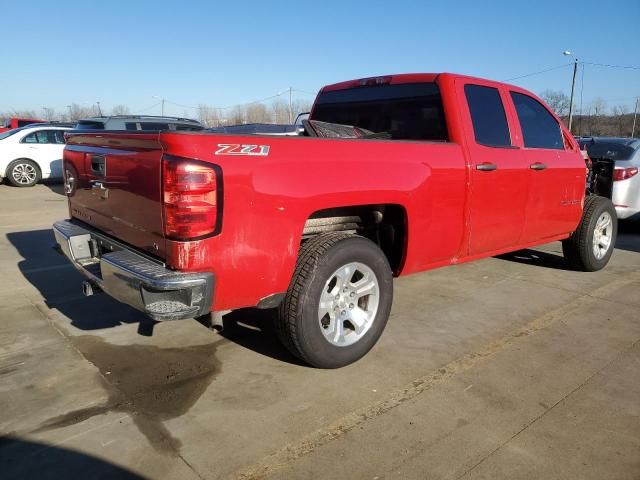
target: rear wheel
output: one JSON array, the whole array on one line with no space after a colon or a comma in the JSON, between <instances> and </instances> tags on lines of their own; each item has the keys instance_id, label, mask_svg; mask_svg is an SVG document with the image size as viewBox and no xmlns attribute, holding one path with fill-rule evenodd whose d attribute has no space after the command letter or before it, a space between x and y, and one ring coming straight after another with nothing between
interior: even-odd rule
<instances>
[{"instance_id":1,"label":"rear wheel","mask_svg":"<svg viewBox=\"0 0 640 480\"><path fill-rule=\"evenodd\" d=\"M563 253L569 264L578 269L586 271L597 271L605 267L612 254L617 236L618 225L615 208L610 200L604 197L594 196L588 196L585 201L582 219L578 227L571 237L563 241Z\"/></svg>"},{"instance_id":2,"label":"rear wheel","mask_svg":"<svg viewBox=\"0 0 640 480\"><path fill-rule=\"evenodd\" d=\"M12 162L7 168L7 178L11 184L17 187L29 187L34 185L41 179L41 173L36 163L31 160L25 159L19 159Z\"/></svg>"},{"instance_id":3,"label":"rear wheel","mask_svg":"<svg viewBox=\"0 0 640 480\"><path fill-rule=\"evenodd\" d=\"M344 233L329 233L311 239L302 246L292 281L286 296L280 307L277 323L277 332L284 345L295 355L313 366L320 368L336 368L352 363L366 354L375 344L385 328L391 308L393 292L392 273L386 257L376 244L363 237Z\"/></svg>"}]
</instances>

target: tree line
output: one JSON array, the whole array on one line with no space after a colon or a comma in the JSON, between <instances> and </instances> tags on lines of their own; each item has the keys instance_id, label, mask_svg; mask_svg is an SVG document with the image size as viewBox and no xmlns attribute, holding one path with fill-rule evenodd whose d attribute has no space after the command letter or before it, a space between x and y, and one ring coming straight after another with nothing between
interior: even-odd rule
<instances>
[{"instance_id":1,"label":"tree line","mask_svg":"<svg viewBox=\"0 0 640 480\"><path fill-rule=\"evenodd\" d=\"M226 108L221 108L205 104L200 105L189 114L187 110L178 116L197 119L206 127L255 123L284 124L291 123L299 113L308 112L312 106L310 102L298 99L293 99L291 103L279 97L269 103L257 102ZM630 107L625 105L615 105L610 107L604 99L597 97L579 112L574 108L573 133L577 135L590 136L631 136L634 122L634 113ZM47 121L74 122L80 119L103 115L118 115L141 114L122 104L112 107L108 112L102 111L99 104L83 105L73 103L64 111L57 111L53 108L43 107L40 111L32 110L14 110L0 113L0 121L13 117L41 119ZM545 90L539 95L549 105L564 122L568 124L569 104L569 97L561 91ZM636 121L635 136L640 136L640 117Z\"/></svg>"},{"instance_id":2,"label":"tree line","mask_svg":"<svg viewBox=\"0 0 640 480\"><path fill-rule=\"evenodd\" d=\"M191 114L187 111L174 116L197 119L206 127L255 123L284 124L292 123L298 114L308 112L312 106L310 102L294 98L290 103L282 99L277 99L268 103L258 102L235 106L230 108L221 108L204 104L199 105ZM107 111L101 109L100 104L88 105L81 105L74 103L66 107L66 111L58 111L49 107L44 107L38 111L29 109L0 112L0 123L4 124L5 120L14 117L36 119L57 122L75 122L80 119L94 117L102 115L138 115L143 113L134 111L125 105L117 105Z\"/></svg>"},{"instance_id":3,"label":"tree line","mask_svg":"<svg viewBox=\"0 0 640 480\"><path fill-rule=\"evenodd\" d=\"M580 111L574 103L572 128L574 135L587 136L607 136L630 137L632 134L635 115L633 109L626 105L615 105L610 107L602 97L596 97ZM546 90L539 95L567 125L568 124L570 100L568 95L560 91ZM636 118L635 137L640 136L640 118Z\"/></svg>"}]
</instances>

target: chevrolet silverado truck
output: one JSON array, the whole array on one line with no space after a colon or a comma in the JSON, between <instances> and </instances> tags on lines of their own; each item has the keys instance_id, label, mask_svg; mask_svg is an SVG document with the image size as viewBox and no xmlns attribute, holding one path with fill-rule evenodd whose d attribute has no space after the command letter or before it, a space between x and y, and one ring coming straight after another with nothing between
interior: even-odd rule
<instances>
[{"instance_id":1,"label":"chevrolet silverado truck","mask_svg":"<svg viewBox=\"0 0 640 480\"><path fill-rule=\"evenodd\" d=\"M610 200L593 193L587 182L588 169L575 139L540 98L518 87L466 76L445 73L396 75L347 81L320 89L302 137L218 134L203 132L130 132L88 131L67 133L63 167L70 219L56 222L53 227L58 247L86 278L82 286L87 295L102 291L159 321L203 317L218 322L221 314L241 307L277 308L276 330L284 345L294 354L316 368L337 368L358 360L372 348L385 328L393 301L393 277L459 263L560 240L568 263L580 270L595 271L605 267L612 253L617 233L616 213Z\"/></svg>"}]
</instances>

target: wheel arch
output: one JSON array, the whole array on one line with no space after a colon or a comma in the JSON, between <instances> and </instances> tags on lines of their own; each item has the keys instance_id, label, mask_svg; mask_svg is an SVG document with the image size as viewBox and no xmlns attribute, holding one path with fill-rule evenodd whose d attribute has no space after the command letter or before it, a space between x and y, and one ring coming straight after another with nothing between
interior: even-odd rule
<instances>
[{"instance_id":1,"label":"wheel arch","mask_svg":"<svg viewBox=\"0 0 640 480\"><path fill-rule=\"evenodd\" d=\"M347 205L316 210L306 218L302 232L301 244L319 235L332 232L347 232L357 234L369 239L379 246L384 253L395 276L399 275L404 265L407 250L408 232L408 218L407 211L404 205L395 203Z\"/></svg>"}]
</instances>

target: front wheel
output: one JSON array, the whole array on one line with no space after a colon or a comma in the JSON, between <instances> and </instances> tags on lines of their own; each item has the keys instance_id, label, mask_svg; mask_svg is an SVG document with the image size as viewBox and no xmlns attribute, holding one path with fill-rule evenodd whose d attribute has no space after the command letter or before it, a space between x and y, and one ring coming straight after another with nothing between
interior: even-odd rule
<instances>
[{"instance_id":1,"label":"front wheel","mask_svg":"<svg viewBox=\"0 0 640 480\"><path fill-rule=\"evenodd\" d=\"M562 242L563 252L565 258L571 266L580 270L593 272L600 270L606 266L613 252L617 236L618 224L615 208L610 200L604 197L596 196L588 196L585 200L582 219L576 231L567 239Z\"/></svg>"},{"instance_id":2,"label":"front wheel","mask_svg":"<svg viewBox=\"0 0 640 480\"><path fill-rule=\"evenodd\" d=\"M301 249L293 278L285 298L280 307L277 323L277 332L284 345L295 355L311 365L320 368L338 368L356 361L366 354L375 344L385 328L391 308L393 293L392 273L386 257L377 245L365 238L348 233L329 233L314 238L306 242Z\"/></svg>"}]
</instances>

